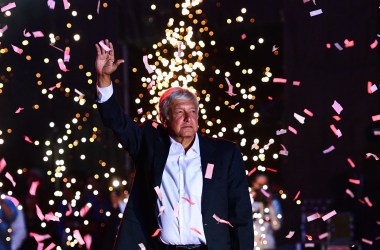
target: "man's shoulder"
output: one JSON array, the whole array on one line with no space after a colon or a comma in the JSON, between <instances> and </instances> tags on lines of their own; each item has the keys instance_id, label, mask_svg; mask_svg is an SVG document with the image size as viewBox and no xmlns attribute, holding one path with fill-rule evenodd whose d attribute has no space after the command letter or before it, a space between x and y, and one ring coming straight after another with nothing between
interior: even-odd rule
<instances>
[{"instance_id":1,"label":"man's shoulder","mask_svg":"<svg viewBox=\"0 0 380 250\"><path fill-rule=\"evenodd\" d=\"M234 142L223 138L215 137L211 137L206 135L200 134L199 133L199 137L201 141L203 140L207 142L216 146L223 147L233 147L237 144Z\"/></svg>"}]
</instances>

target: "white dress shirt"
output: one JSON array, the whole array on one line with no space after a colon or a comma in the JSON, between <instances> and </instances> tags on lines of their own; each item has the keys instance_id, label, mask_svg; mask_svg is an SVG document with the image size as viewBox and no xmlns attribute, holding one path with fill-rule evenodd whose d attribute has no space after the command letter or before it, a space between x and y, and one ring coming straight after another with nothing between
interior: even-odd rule
<instances>
[{"instance_id":1,"label":"white dress shirt","mask_svg":"<svg viewBox=\"0 0 380 250\"><path fill-rule=\"evenodd\" d=\"M186 152L181 144L170 138L171 144L167 161L163 173L160 189L162 196L162 202L157 197L157 211L164 209L162 213L158 216L158 221L161 231L160 238L163 243L171 245L206 244L206 239L204 233L201 209L201 199L203 183L203 176L201 166L200 152L198 135L196 134L195 140L190 149ZM108 100L113 94L113 89L112 85L102 88L97 87L98 98L98 102L102 103Z\"/></svg>"}]
</instances>

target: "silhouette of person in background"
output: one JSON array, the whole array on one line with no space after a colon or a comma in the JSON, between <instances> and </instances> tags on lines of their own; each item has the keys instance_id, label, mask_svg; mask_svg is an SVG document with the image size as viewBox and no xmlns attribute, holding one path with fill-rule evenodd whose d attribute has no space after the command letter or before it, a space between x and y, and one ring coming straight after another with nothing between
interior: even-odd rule
<instances>
[{"instance_id":1,"label":"silhouette of person in background","mask_svg":"<svg viewBox=\"0 0 380 250\"><path fill-rule=\"evenodd\" d=\"M14 205L12 201L7 198L2 194L0 198L0 222L1 220L0 227L0 249L3 250L11 250L11 234L12 230L11 227L11 223L15 220L18 213L16 206Z\"/></svg>"}]
</instances>

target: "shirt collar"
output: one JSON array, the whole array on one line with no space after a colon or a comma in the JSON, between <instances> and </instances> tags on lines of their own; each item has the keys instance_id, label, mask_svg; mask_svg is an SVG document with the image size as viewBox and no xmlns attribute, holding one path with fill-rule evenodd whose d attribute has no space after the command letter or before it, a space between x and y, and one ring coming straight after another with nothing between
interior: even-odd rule
<instances>
[{"instance_id":1,"label":"shirt collar","mask_svg":"<svg viewBox=\"0 0 380 250\"><path fill-rule=\"evenodd\" d=\"M200 154L199 141L198 135L199 134L195 133L195 138L193 143L191 147L188 151L191 151L195 153L196 154ZM170 135L169 138L170 136L170 140L171 144L175 144L179 145L183 149L182 145L174 140Z\"/></svg>"}]
</instances>

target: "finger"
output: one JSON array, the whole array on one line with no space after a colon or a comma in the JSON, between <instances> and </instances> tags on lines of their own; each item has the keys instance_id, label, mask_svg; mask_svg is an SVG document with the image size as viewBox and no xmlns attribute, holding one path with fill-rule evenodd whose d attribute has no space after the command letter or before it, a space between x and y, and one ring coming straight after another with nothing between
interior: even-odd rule
<instances>
[{"instance_id":1,"label":"finger","mask_svg":"<svg viewBox=\"0 0 380 250\"><path fill-rule=\"evenodd\" d=\"M110 41L108 45L108 46L110 49L109 53L113 58L114 54L114 50L113 45Z\"/></svg>"},{"instance_id":2,"label":"finger","mask_svg":"<svg viewBox=\"0 0 380 250\"><path fill-rule=\"evenodd\" d=\"M113 65L114 70L116 70L119 66L121 64L125 62L123 59L118 59Z\"/></svg>"},{"instance_id":3,"label":"finger","mask_svg":"<svg viewBox=\"0 0 380 250\"><path fill-rule=\"evenodd\" d=\"M97 53L97 55L100 55L101 53L101 49L99 45L97 44L95 44L96 49Z\"/></svg>"}]
</instances>

